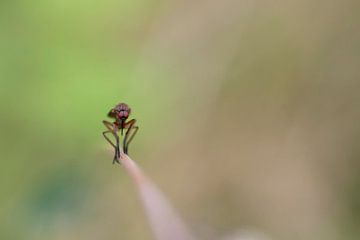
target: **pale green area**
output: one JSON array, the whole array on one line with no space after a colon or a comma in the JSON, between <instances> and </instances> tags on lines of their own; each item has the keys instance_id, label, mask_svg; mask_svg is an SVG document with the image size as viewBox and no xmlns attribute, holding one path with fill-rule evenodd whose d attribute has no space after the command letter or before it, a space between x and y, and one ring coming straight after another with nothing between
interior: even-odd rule
<instances>
[{"instance_id":1,"label":"pale green area","mask_svg":"<svg viewBox=\"0 0 360 240\"><path fill-rule=\"evenodd\" d=\"M234 0L217 5L211 1L195 4L178 1L114 1L72 1L68 0L42 1L17 0L0 3L0 239L151 239L151 234L134 190L125 173L111 165L112 157L101 134L104 128L101 122L110 108L120 101L128 102L141 128L130 148L131 155L145 167L188 219L212 229L217 235L225 234L233 229L250 226L280 238L307 239L312 236L316 239L360 239L359 155L360 85L359 63L360 57L359 5L357 1L288 2L278 6L282 2L255 1L254 6L238 6ZM265 164L251 165L254 161L268 157L269 166L279 164L271 177L285 175L291 178L291 167L280 161L287 154L299 160L298 164L311 171L311 180L303 186L305 190L296 192L301 196L313 191L319 194L303 199L290 198L289 202L306 202L317 211L302 211L289 207L284 216L299 217L300 223L283 220L281 211L267 212L255 205L258 199L266 211L267 202L287 201L287 187L273 185L263 199L263 184L272 181L252 179ZM299 175L299 179L308 179L308 170L305 175ZM288 150L285 143L297 143ZM281 182L293 182L285 177ZM262 177L272 171L264 170ZM247 177L241 174L250 172Z\"/></svg>"}]
</instances>

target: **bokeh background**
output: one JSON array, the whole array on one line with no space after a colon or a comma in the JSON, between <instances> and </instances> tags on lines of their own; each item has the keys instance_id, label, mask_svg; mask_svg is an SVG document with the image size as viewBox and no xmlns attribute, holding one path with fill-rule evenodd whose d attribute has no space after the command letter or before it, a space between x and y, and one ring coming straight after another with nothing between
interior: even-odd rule
<instances>
[{"instance_id":1,"label":"bokeh background","mask_svg":"<svg viewBox=\"0 0 360 240\"><path fill-rule=\"evenodd\" d=\"M296 1L234 0L214 1L208 0L192 1L130 0L76 1L64 0L42 1L17 0L0 2L0 233L0 239L68 239L152 239L152 235L133 185L122 168L111 164L113 152L101 135L104 128L101 122L111 107L120 102L127 102L133 109L132 116L137 119L140 129L130 148L130 154L163 190L197 236L201 239L245 239L360 239L360 71L360 27L359 1L311 0Z\"/></svg>"}]
</instances>

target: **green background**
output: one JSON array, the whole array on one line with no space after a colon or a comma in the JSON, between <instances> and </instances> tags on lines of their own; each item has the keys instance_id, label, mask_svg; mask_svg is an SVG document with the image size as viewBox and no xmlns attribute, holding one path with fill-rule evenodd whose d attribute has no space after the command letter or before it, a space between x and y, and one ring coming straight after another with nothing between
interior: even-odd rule
<instances>
[{"instance_id":1,"label":"green background","mask_svg":"<svg viewBox=\"0 0 360 240\"><path fill-rule=\"evenodd\" d=\"M235 0L215 1L116 1L112 0L96 1L37 1L0 1L0 239L152 239L151 232L132 184L121 167L111 164L113 152L101 135L104 128L101 122L112 107L120 102L129 103L140 129L130 148L130 154L160 186L194 232L202 239L219 239L228 235L262 234L271 239L358 239L360 235L360 181L359 177L360 109L360 60L359 1L239 1Z\"/></svg>"}]
</instances>

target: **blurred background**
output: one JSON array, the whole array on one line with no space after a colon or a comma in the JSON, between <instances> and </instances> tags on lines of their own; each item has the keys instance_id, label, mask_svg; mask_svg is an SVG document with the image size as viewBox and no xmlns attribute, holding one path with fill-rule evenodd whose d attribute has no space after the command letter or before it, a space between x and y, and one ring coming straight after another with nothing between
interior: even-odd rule
<instances>
[{"instance_id":1,"label":"blurred background","mask_svg":"<svg viewBox=\"0 0 360 240\"><path fill-rule=\"evenodd\" d=\"M105 129L101 122L111 108L120 102L127 102L132 109L132 117L137 118L140 129L130 147L130 154L166 194L199 239L318 239L360 239L360 71L360 30L359 0L325 1L206 0L194 1L131 0L75 1L64 0L44 1L0 1L0 239L152 239L152 234L133 185L122 168L112 164L113 152L100 133Z\"/></svg>"}]
</instances>

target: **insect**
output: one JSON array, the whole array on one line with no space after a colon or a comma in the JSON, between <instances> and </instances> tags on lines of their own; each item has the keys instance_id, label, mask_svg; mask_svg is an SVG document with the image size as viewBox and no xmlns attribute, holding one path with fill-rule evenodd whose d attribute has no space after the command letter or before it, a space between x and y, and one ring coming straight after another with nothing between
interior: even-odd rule
<instances>
[{"instance_id":1,"label":"insect","mask_svg":"<svg viewBox=\"0 0 360 240\"><path fill-rule=\"evenodd\" d=\"M132 119L128 121L127 120L131 112L131 108L127 104L123 103L119 103L113 108L108 112L108 117L112 118L116 121L110 122L103 119L103 123L108 130L103 132L103 135L108 142L114 147L115 151L114 159L113 160L113 164L116 162L120 164L120 139L118 133L120 131L122 137L125 129L126 130L125 135L123 139L123 149L125 154L129 153L128 152L128 148L130 143L133 139L139 128L139 127L135 125L137 119ZM107 135L107 134L111 133L115 137L116 143L114 144Z\"/></svg>"}]
</instances>

